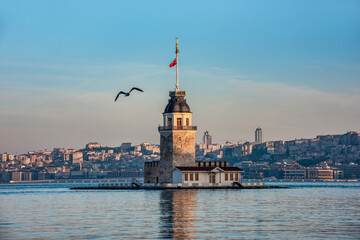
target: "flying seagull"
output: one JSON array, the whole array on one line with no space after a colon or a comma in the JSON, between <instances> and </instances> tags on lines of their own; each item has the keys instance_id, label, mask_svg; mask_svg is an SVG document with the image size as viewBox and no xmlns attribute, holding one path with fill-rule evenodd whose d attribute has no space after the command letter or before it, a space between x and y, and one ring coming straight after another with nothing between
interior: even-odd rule
<instances>
[{"instance_id":1,"label":"flying seagull","mask_svg":"<svg viewBox=\"0 0 360 240\"><path fill-rule=\"evenodd\" d=\"M120 94L124 94L126 97L130 95L131 91L136 90L142 92L144 91L138 88L134 87L130 90L130 91L126 93L127 92L120 91L117 95L115 99L115 102L117 100Z\"/></svg>"}]
</instances>

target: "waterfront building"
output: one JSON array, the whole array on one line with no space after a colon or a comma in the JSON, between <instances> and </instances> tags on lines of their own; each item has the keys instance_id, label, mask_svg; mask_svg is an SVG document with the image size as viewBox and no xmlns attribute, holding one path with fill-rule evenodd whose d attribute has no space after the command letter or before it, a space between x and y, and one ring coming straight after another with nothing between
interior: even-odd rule
<instances>
[{"instance_id":1,"label":"waterfront building","mask_svg":"<svg viewBox=\"0 0 360 240\"><path fill-rule=\"evenodd\" d=\"M351 164L341 165L339 166L340 170L344 171L343 172L343 176L345 179L349 179L360 178L360 165L355 164L353 163L349 163Z\"/></svg>"},{"instance_id":2,"label":"waterfront building","mask_svg":"<svg viewBox=\"0 0 360 240\"><path fill-rule=\"evenodd\" d=\"M263 141L263 133L261 128L259 126L255 131L255 143L262 143Z\"/></svg>"},{"instance_id":3,"label":"waterfront building","mask_svg":"<svg viewBox=\"0 0 360 240\"><path fill-rule=\"evenodd\" d=\"M222 185L226 186L230 185L234 182L239 182L240 177L239 168L235 167L175 167L172 171L172 176L173 180L172 183L183 183L194 186L202 186L209 185L206 183L215 184L218 186L222 186Z\"/></svg>"},{"instance_id":4,"label":"waterfront building","mask_svg":"<svg viewBox=\"0 0 360 240\"><path fill-rule=\"evenodd\" d=\"M24 177L23 178L24 173L22 172L13 172L12 175L12 180L15 181L22 181Z\"/></svg>"},{"instance_id":5,"label":"waterfront building","mask_svg":"<svg viewBox=\"0 0 360 240\"><path fill-rule=\"evenodd\" d=\"M323 180L333 180L334 176L334 171L325 163L321 165L323 166L317 167L308 167L307 170L307 174L308 179Z\"/></svg>"},{"instance_id":6,"label":"waterfront building","mask_svg":"<svg viewBox=\"0 0 360 240\"><path fill-rule=\"evenodd\" d=\"M293 180L301 180L306 179L307 175L307 170L306 168L301 166L298 164L293 164L290 168L286 168L283 170L284 178L284 179Z\"/></svg>"},{"instance_id":7,"label":"waterfront building","mask_svg":"<svg viewBox=\"0 0 360 240\"><path fill-rule=\"evenodd\" d=\"M38 178L38 173L36 172L12 172L12 180L13 182L28 181L37 180Z\"/></svg>"},{"instance_id":8,"label":"waterfront building","mask_svg":"<svg viewBox=\"0 0 360 240\"><path fill-rule=\"evenodd\" d=\"M183 183L188 185L199 186L206 186L211 184L217 186L227 186L231 185L235 182L239 182L240 180L242 170L237 167L230 167L228 161L197 161L197 167L175 167L171 170L172 174L172 183Z\"/></svg>"},{"instance_id":9,"label":"waterfront building","mask_svg":"<svg viewBox=\"0 0 360 240\"><path fill-rule=\"evenodd\" d=\"M308 175L308 179L321 180L333 180L333 170L329 168L324 169L320 167L309 167L307 170Z\"/></svg>"}]
</instances>

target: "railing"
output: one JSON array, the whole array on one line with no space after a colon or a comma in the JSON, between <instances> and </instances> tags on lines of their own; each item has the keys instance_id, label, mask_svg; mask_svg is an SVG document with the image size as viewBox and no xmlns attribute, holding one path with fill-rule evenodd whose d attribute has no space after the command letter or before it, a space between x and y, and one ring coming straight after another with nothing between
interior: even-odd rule
<instances>
[{"instance_id":1,"label":"railing","mask_svg":"<svg viewBox=\"0 0 360 240\"><path fill-rule=\"evenodd\" d=\"M185 91L170 91L169 94L170 97L175 96L185 96Z\"/></svg>"},{"instance_id":2,"label":"railing","mask_svg":"<svg viewBox=\"0 0 360 240\"><path fill-rule=\"evenodd\" d=\"M166 130L197 130L197 126L159 126L158 129L159 131Z\"/></svg>"}]
</instances>

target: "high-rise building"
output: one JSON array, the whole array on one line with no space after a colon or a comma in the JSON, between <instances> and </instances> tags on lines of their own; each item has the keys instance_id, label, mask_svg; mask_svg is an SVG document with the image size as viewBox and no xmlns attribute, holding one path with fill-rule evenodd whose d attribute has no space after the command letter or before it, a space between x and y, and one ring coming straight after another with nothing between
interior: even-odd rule
<instances>
[{"instance_id":1,"label":"high-rise building","mask_svg":"<svg viewBox=\"0 0 360 240\"><path fill-rule=\"evenodd\" d=\"M212 137L207 130L206 132L205 130L203 138L203 143L207 146L212 144Z\"/></svg>"},{"instance_id":2,"label":"high-rise building","mask_svg":"<svg viewBox=\"0 0 360 240\"><path fill-rule=\"evenodd\" d=\"M255 131L255 143L262 143L263 141L263 133L261 128L259 126Z\"/></svg>"}]
</instances>

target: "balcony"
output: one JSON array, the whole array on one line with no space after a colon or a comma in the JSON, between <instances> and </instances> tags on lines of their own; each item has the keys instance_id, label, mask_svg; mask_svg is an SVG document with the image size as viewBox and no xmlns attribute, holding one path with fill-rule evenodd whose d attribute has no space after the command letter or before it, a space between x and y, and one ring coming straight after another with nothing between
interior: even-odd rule
<instances>
[{"instance_id":1,"label":"balcony","mask_svg":"<svg viewBox=\"0 0 360 240\"><path fill-rule=\"evenodd\" d=\"M170 97L176 97L174 96L181 97L185 97L186 93L185 95L185 91L170 91L169 94Z\"/></svg>"},{"instance_id":2,"label":"balcony","mask_svg":"<svg viewBox=\"0 0 360 240\"><path fill-rule=\"evenodd\" d=\"M170 130L197 130L197 126L159 126L158 129L159 131Z\"/></svg>"}]
</instances>

